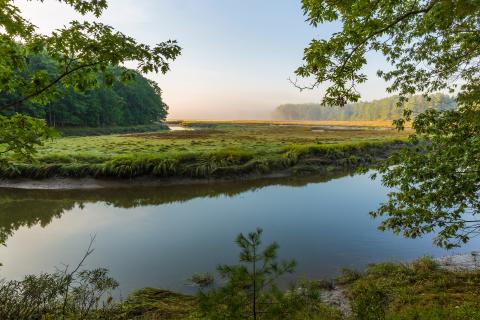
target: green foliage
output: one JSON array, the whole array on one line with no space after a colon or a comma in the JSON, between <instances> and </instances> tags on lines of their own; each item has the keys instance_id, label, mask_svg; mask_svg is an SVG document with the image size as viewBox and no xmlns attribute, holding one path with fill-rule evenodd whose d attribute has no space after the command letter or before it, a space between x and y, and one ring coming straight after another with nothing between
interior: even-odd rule
<instances>
[{"instance_id":1,"label":"green foliage","mask_svg":"<svg viewBox=\"0 0 480 320\"><path fill-rule=\"evenodd\" d=\"M413 147L393 156L379 168L383 175L382 180L385 185L394 188L400 188L399 192L390 192L388 200L376 211L372 212L373 217L386 216L381 225L380 229L390 229L405 236L415 238L436 230L437 234L435 241L437 245L448 248L461 245L480 232L480 222L477 216L480 212L480 109L463 107L456 111L448 111L442 112L431 110L420 115L414 121L413 126L417 133L410 138Z\"/></svg>"},{"instance_id":2,"label":"green foliage","mask_svg":"<svg viewBox=\"0 0 480 320\"><path fill-rule=\"evenodd\" d=\"M201 319L196 316L198 303L196 297L180 294L165 290L150 288L143 288L131 294L126 301L122 302L118 309L120 310L114 319L180 319L184 320L191 319Z\"/></svg>"},{"instance_id":3,"label":"green foliage","mask_svg":"<svg viewBox=\"0 0 480 320\"><path fill-rule=\"evenodd\" d=\"M405 320L415 319L422 320L445 319L459 320L468 319L480 319L480 301L478 300L480 277L478 270L470 271L450 271L440 268L438 264L430 258L426 257L408 264L394 263L382 263L370 265L360 277L346 287L352 304L355 319L368 319Z\"/></svg>"},{"instance_id":4,"label":"green foliage","mask_svg":"<svg viewBox=\"0 0 480 320\"><path fill-rule=\"evenodd\" d=\"M389 83L388 92L399 92L399 106L405 106L409 96L416 94L429 95L438 91L457 93L457 109L440 111L429 109L414 117L413 126L416 133L410 139L415 146L394 156L379 169L383 176L383 183L394 190L389 196L389 200L371 215L386 217L380 228L387 229L414 238L433 231L439 231L435 244L449 248L463 244L479 232L480 196L480 108L480 70L478 62L480 56L479 23L480 4L476 1L462 0L458 1L436 0L414 1L384 0L372 2L368 0L347 1L303 0L302 5L309 22L314 26L328 22L339 21L342 29L327 39L313 40L305 50L304 65L297 69L297 76L315 78L312 88L324 82L330 83L322 103L326 105L342 106L350 102L357 102L360 97L355 85L365 82L366 77L363 73L367 52L376 51L384 55L391 65L388 71L378 71L378 75ZM404 108L402 118L395 121L398 128L403 129L406 121L412 120L412 110Z\"/></svg>"},{"instance_id":5,"label":"green foliage","mask_svg":"<svg viewBox=\"0 0 480 320\"><path fill-rule=\"evenodd\" d=\"M24 280L18 281L12 280L8 281L0 280L0 318L6 320L41 319L79 319L112 318L114 307L110 292L119 285L115 280L108 276L108 270L100 269L76 271L71 273L61 271L51 274L43 274L26 276Z\"/></svg>"},{"instance_id":6,"label":"green foliage","mask_svg":"<svg viewBox=\"0 0 480 320\"><path fill-rule=\"evenodd\" d=\"M136 62L138 71L142 73L155 72L166 73L169 69L169 63L179 55L181 50L174 40L163 42L153 47L140 43L108 26L96 21L88 22L71 21L68 25L54 31L48 35L38 33L35 25L22 17L20 10L12 0L0 0L0 77L0 93L14 96L8 101L1 100L0 112L11 112L10 108L18 106L27 101L42 105L48 104L61 96L66 87L76 91L83 91L103 85L110 86L117 81L125 81L133 79L137 72L124 68L112 70L111 66L119 66L127 62ZM97 18L107 8L107 1L61 0L82 14L93 13ZM27 141L26 148L19 148L17 142L12 140L12 134L3 134L0 138L4 147L24 156L32 152L38 142ZM23 137L43 136L39 132L48 133L48 129L41 126L41 122L23 117L30 125L24 128L20 125L18 133ZM39 67L37 58L39 55L48 56L50 60L47 64ZM13 119L2 117L0 121L0 127L9 128ZM154 82L148 82L158 96L160 92L158 87ZM0 133L7 132L3 129Z\"/></svg>"},{"instance_id":7,"label":"green foliage","mask_svg":"<svg viewBox=\"0 0 480 320\"><path fill-rule=\"evenodd\" d=\"M261 174L289 168L294 169L306 164L314 172L322 172L328 167L348 169L371 164L378 158L383 158L397 146L399 142L385 142L344 145L332 145L324 146L320 145L306 146L299 145L286 148L284 153L280 153L269 156L259 154L255 155L245 150L234 150L230 149L195 153L187 152L174 152L162 154L133 154L117 155L109 157L104 155L71 155L53 154L43 157L39 157L35 163L14 163L0 169L0 176L7 178L26 178L41 179L55 177L133 178L142 176L188 178L222 178L240 176L250 174ZM321 156L325 158L309 160L307 156ZM351 158L354 154L357 158L354 162Z\"/></svg>"},{"instance_id":8,"label":"green foliage","mask_svg":"<svg viewBox=\"0 0 480 320\"><path fill-rule=\"evenodd\" d=\"M367 166L379 159L384 158L400 146L403 135L391 130L327 130L318 132L309 127L293 126L245 125L241 126L225 127L221 130L204 129L187 131L169 131L118 136L78 137L61 138L50 141L43 147L39 147L33 163L9 157L10 165L0 169L0 176L7 178L46 178L54 176L67 177L125 177L129 178L138 176L203 178L230 177L252 174L263 174L288 169L293 173L312 172L325 172L328 168L349 169L363 165ZM94 129L67 129L71 133L89 134Z\"/></svg>"},{"instance_id":9,"label":"green foliage","mask_svg":"<svg viewBox=\"0 0 480 320\"><path fill-rule=\"evenodd\" d=\"M340 274L336 279L336 283L340 285L344 285L349 284L355 281L361 277L361 273L355 270L344 268L340 270Z\"/></svg>"},{"instance_id":10,"label":"green foliage","mask_svg":"<svg viewBox=\"0 0 480 320\"><path fill-rule=\"evenodd\" d=\"M34 25L22 17L18 8L11 0L2 0L0 4L2 31L0 35L0 53L3 58L0 63L1 77L0 91L9 93L17 92L21 95L20 99L2 107L3 108L28 100L44 104L54 99L58 91L57 83L64 87L72 87L81 91L94 87L100 83L111 85L115 79L124 81L132 78L135 74L130 70L122 68L120 73L111 72L110 66L117 66L129 61L137 62L138 70L143 73L154 72L166 73L169 69L169 62L177 57L180 53L180 49L174 40L160 43L153 47L139 43L109 26L98 22L74 21L48 35L37 33ZM70 5L81 14L93 13L98 17L107 6L106 1L94 1L70 0L64 2ZM59 71L52 76L45 68L35 70L28 70L28 60L30 56L43 53L50 57L55 63L53 69Z\"/></svg>"},{"instance_id":11,"label":"green foliage","mask_svg":"<svg viewBox=\"0 0 480 320\"><path fill-rule=\"evenodd\" d=\"M86 90L82 92L76 91L72 88L58 88L58 96L44 106L40 104L28 101L18 104L11 104L22 96L18 90L10 94L0 92L0 105L12 105L10 107L1 109L0 114L9 115L16 113L20 113L34 117L45 119L48 125L52 127L93 127L116 126L127 126L149 124L165 119L168 108L161 98L161 90L151 81L143 77L140 73L131 70L132 78L127 82L113 81L108 87L102 86ZM57 76L60 72L55 61L44 55L36 55L28 58L28 64L27 68L29 73L39 70L47 70L51 77ZM110 67L109 69L113 74L120 75L123 69L119 67Z\"/></svg>"},{"instance_id":12,"label":"green foliage","mask_svg":"<svg viewBox=\"0 0 480 320\"><path fill-rule=\"evenodd\" d=\"M391 97L369 102L359 102L346 105L342 107L334 106L324 107L319 104L286 104L278 106L274 111L272 115L274 119L289 120L340 120L345 121L368 120L394 120L402 117L402 109L398 108L398 97ZM440 94L436 94L427 99L422 96L410 96L408 101L403 104L405 108L412 111L415 115L430 109L446 110L455 108L456 104L455 100L447 95Z\"/></svg>"},{"instance_id":13,"label":"green foliage","mask_svg":"<svg viewBox=\"0 0 480 320\"><path fill-rule=\"evenodd\" d=\"M16 114L10 117L0 116L0 165L5 165L5 159L4 155L10 153L16 158L18 159L30 161L36 150L35 148L42 145L45 139L56 137L56 132L46 126L44 121L26 116L24 115Z\"/></svg>"},{"instance_id":14,"label":"green foliage","mask_svg":"<svg viewBox=\"0 0 480 320\"><path fill-rule=\"evenodd\" d=\"M366 285L358 285L355 290L355 299L353 305L353 310L356 319L361 320L385 320L385 310L387 303L387 298L384 292L380 290L373 285L368 284Z\"/></svg>"},{"instance_id":15,"label":"green foliage","mask_svg":"<svg viewBox=\"0 0 480 320\"><path fill-rule=\"evenodd\" d=\"M341 23L341 30L326 39L313 40L305 50L304 59L305 64L295 71L300 77L311 77L315 79L314 86L330 81L323 104L328 105L344 105L350 101L356 102L360 96L356 89L356 85L366 80L363 67L367 62L365 56L368 51L376 51L384 55L393 67L387 72L378 71L379 76L390 82L389 92L399 91L402 99L412 94L437 92L449 88L456 88L458 82L451 81L461 79L469 83L477 77L478 67L475 61L479 53L477 34L480 5L473 1L447 1L439 0L417 1L377 1L373 4L368 0L338 2L325 0L302 0L302 5L309 23L313 26L328 22L337 21Z\"/></svg>"},{"instance_id":16,"label":"green foliage","mask_svg":"<svg viewBox=\"0 0 480 320\"><path fill-rule=\"evenodd\" d=\"M189 280L192 284L197 285L203 288L205 288L211 286L214 282L214 276L209 273L197 273L193 275L192 276Z\"/></svg>"},{"instance_id":17,"label":"green foliage","mask_svg":"<svg viewBox=\"0 0 480 320\"><path fill-rule=\"evenodd\" d=\"M199 303L201 312L206 319L313 319L321 306L318 287L308 282L304 282L286 292L279 289L276 283L281 276L293 272L296 264L294 260L277 263L277 256L278 245L274 243L267 246L262 250L261 245L262 230L258 229L246 235L241 234L237 237L236 242L241 250L239 257L240 264L231 266L220 265L217 269L222 280L222 285L208 290L202 290L199 294Z\"/></svg>"}]
</instances>

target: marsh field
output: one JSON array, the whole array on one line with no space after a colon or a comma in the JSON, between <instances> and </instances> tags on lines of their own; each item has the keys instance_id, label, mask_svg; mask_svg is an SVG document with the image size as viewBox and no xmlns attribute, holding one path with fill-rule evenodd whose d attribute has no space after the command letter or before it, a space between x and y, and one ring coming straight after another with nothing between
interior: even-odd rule
<instances>
[{"instance_id":1,"label":"marsh field","mask_svg":"<svg viewBox=\"0 0 480 320\"><path fill-rule=\"evenodd\" d=\"M373 164L405 144L409 130L398 132L387 122L198 121L176 121L168 123L172 130L164 130L164 126L152 126L140 132L104 135L60 137L46 142L38 151L32 164L15 160L7 173L11 178L88 177L128 181L122 188L51 190L17 189L1 188L0 193L0 240L6 245L1 249L2 275L7 279L20 279L29 274L51 273L65 265L76 265L91 236L95 235L94 251L82 266L87 269L105 266L120 285L113 295L117 302L112 319L199 319L198 289L187 280L196 273L213 272L218 264L237 262L238 251L232 240L238 232L253 230L259 226L265 229L265 242L279 241L279 258L296 258L298 265L296 271L279 282L282 288L299 279L315 280L322 291L322 298L299 312L294 319L330 319L347 319L349 313L363 307L385 315L385 319L476 319L480 306L475 298L480 280L478 271L453 272L442 269L429 256L439 257L454 253L464 253L475 249L479 241L473 241L459 250L447 251L432 245L433 235L417 239L407 239L392 233L378 231L379 219L373 219L367 214L384 201L389 190L366 174L355 174L357 166ZM187 183L162 185L164 178L187 178L191 179L222 178L206 184ZM132 178L144 176L160 181L155 187L130 184ZM120 132L128 132L130 128L120 128Z\"/></svg>"},{"instance_id":2,"label":"marsh field","mask_svg":"<svg viewBox=\"0 0 480 320\"><path fill-rule=\"evenodd\" d=\"M282 122L261 121L178 121L170 123L173 128L185 130L163 130L163 126L153 128L161 131L93 136L66 136L47 141L38 150L34 162L27 163L13 158L10 166L2 169L1 176L9 178L36 178L61 177L128 178L143 176L183 178L212 178L235 177L249 175L263 175L281 171L290 174L322 171L336 167L346 168L371 163L376 159L383 158L395 147L405 141L410 130L399 132L387 121Z\"/></svg>"}]
</instances>

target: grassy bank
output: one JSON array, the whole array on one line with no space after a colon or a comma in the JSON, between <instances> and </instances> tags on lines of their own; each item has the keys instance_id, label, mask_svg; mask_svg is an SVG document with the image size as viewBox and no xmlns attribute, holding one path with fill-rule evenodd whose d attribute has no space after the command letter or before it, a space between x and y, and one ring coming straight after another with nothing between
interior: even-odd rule
<instances>
[{"instance_id":1,"label":"grassy bank","mask_svg":"<svg viewBox=\"0 0 480 320\"><path fill-rule=\"evenodd\" d=\"M450 271L440 267L438 263L429 258L423 258L409 264L391 263L373 264L367 268L365 272L358 274L354 272L345 272L340 278L347 287L348 296L357 319L420 320L448 319L453 320L480 319L480 270L470 271Z\"/></svg>"},{"instance_id":2,"label":"grassy bank","mask_svg":"<svg viewBox=\"0 0 480 320\"><path fill-rule=\"evenodd\" d=\"M444 319L453 320L480 319L480 271L449 271L439 266L436 262L429 258L423 258L411 263L406 264L398 263L382 263L370 265L364 272L358 272L345 270L336 280L337 285L343 286L347 301L351 306L351 313L342 316L335 306L320 305L316 319L349 319L353 320L362 319L409 320L433 320ZM143 314L160 317L164 319L199 319L196 301L195 297L182 295L155 289L147 288L134 294L124 303L125 313L131 316ZM322 281L318 284L326 290L332 290L327 281Z\"/></svg>"},{"instance_id":3,"label":"grassy bank","mask_svg":"<svg viewBox=\"0 0 480 320\"><path fill-rule=\"evenodd\" d=\"M206 129L89 137L66 137L47 142L44 147L40 148L34 163L27 163L10 158L10 165L0 169L0 176L4 178L32 178L37 179L55 177L133 178L143 176L179 178L209 178L230 177L253 174L264 174L285 170L296 173L326 170L330 167L351 167L370 163L385 156L404 141L407 133L399 133L394 130L355 129L349 130L333 130L307 126L283 126L250 124L246 125L231 125L210 123L211 128Z\"/></svg>"},{"instance_id":4,"label":"grassy bank","mask_svg":"<svg viewBox=\"0 0 480 320\"><path fill-rule=\"evenodd\" d=\"M122 310L118 319L158 319L181 320L208 320L209 318L203 316L199 308L198 301L195 296L184 295L164 290L149 288L145 288L134 293L121 305L120 310ZM282 317L283 319L298 320L303 320L307 319L314 320L340 320L344 319L340 311L322 302L319 302L314 305L310 305L292 315L288 318ZM312 308L316 310L316 315L311 313ZM264 316L259 316L258 319L268 319ZM252 316L245 316L244 319L250 319Z\"/></svg>"}]
</instances>

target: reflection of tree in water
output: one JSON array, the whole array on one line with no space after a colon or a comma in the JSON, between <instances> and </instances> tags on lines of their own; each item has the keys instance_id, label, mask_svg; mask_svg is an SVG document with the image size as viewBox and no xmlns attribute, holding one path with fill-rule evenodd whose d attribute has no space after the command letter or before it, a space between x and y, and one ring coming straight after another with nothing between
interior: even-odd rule
<instances>
[{"instance_id":1,"label":"reflection of tree in water","mask_svg":"<svg viewBox=\"0 0 480 320\"><path fill-rule=\"evenodd\" d=\"M271 185L278 185L294 187L301 187L311 183L325 182L348 174L343 171L330 173L322 176L252 180L242 180L204 184L176 185L157 187L143 187L108 189L84 190L40 190L0 189L0 243L5 243L8 238L13 235L15 231L24 226L29 227L37 225L46 226L55 218L59 218L66 212L77 206L82 207L87 203L94 203L101 202L114 207L125 208L130 208L153 205L159 205L177 202L183 202L200 197L212 198L222 196L232 197L244 192L258 190Z\"/></svg>"},{"instance_id":2,"label":"reflection of tree in water","mask_svg":"<svg viewBox=\"0 0 480 320\"><path fill-rule=\"evenodd\" d=\"M4 243L15 231L21 227L25 226L29 228L39 224L43 227L47 226L54 218L59 218L65 211L70 210L75 206L75 201L69 200L43 200L42 198L34 199L28 199L22 200L9 198L9 196L0 191L0 243Z\"/></svg>"}]
</instances>

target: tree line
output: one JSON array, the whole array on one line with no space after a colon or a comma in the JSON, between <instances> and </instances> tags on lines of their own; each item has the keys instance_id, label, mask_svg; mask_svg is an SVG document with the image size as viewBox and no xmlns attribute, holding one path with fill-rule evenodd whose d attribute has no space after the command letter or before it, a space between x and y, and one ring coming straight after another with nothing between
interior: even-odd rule
<instances>
[{"instance_id":1,"label":"tree line","mask_svg":"<svg viewBox=\"0 0 480 320\"><path fill-rule=\"evenodd\" d=\"M318 104L311 103L305 104L286 104L278 106L272 113L272 118L280 120L392 120L401 118L403 109L398 107L398 97L395 96L369 102L361 102L348 104L343 107L335 106L329 106L325 107ZM453 110L456 106L455 98L442 94L438 93L431 96L429 101L420 95L411 96L404 106L406 108L413 111L414 114L419 114L429 109L444 110Z\"/></svg>"},{"instance_id":2,"label":"tree line","mask_svg":"<svg viewBox=\"0 0 480 320\"><path fill-rule=\"evenodd\" d=\"M19 103L2 110L0 114L8 116L18 113L46 120L47 124L52 127L95 127L118 126L128 126L148 124L166 119L168 106L163 102L160 89L152 82L144 77L138 72L131 70L133 75L128 81L112 80L111 86L100 85L82 92L71 87L60 87L57 98L44 105L30 100ZM34 73L39 70L46 70L50 76L58 73L58 65L45 55L29 56L28 63L28 72ZM16 91L12 93L0 93L0 105L10 105L12 101L18 101L20 94ZM112 74L120 75L122 67L109 67Z\"/></svg>"}]
</instances>

